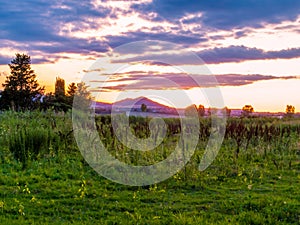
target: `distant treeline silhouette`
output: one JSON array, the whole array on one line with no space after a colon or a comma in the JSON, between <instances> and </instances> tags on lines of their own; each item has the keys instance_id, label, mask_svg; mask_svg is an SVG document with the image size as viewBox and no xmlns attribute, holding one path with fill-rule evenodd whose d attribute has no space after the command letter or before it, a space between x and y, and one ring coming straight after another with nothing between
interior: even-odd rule
<instances>
[{"instance_id":1,"label":"distant treeline silhouette","mask_svg":"<svg viewBox=\"0 0 300 225\"><path fill-rule=\"evenodd\" d=\"M10 67L10 74L6 78L5 82L2 85L4 89L0 94L0 110L9 110L18 111L35 110L39 109L42 110L53 109L56 111L69 111L72 107L74 96L78 94L89 100L91 99L90 94L87 90L87 88L83 82L76 84L74 82L69 85L67 91L65 91L65 80L59 77L56 78L55 87L55 92L45 93L45 87L41 87L37 81L35 72L31 67L31 59L29 55L25 54L16 53L15 57L8 66Z\"/></svg>"},{"instance_id":2,"label":"distant treeline silhouette","mask_svg":"<svg viewBox=\"0 0 300 225\"><path fill-rule=\"evenodd\" d=\"M10 64L8 64L11 71L2 85L5 89L0 94L0 110L8 110L19 111L34 110L38 109L42 110L53 109L56 111L63 111L65 112L72 109L74 97L76 95L80 96L83 99L90 101L92 99L87 87L83 82L76 84L74 82L69 85L66 92L65 89L65 80L59 77L56 78L55 87L55 91L45 94L45 87L41 87L37 81L35 72L31 67L31 59L29 55L25 54L16 53ZM195 106L197 105L192 105L187 108L187 112L197 110L200 117L205 116L205 109L203 105ZM254 108L250 105L245 105L242 109L241 117L250 117L254 111ZM295 107L291 105L286 105L286 116L292 116L295 112ZM230 117L231 110L226 107L222 109L225 115ZM213 114L218 109L209 108L208 113L209 115ZM142 111L147 111L147 105L143 105Z\"/></svg>"}]
</instances>

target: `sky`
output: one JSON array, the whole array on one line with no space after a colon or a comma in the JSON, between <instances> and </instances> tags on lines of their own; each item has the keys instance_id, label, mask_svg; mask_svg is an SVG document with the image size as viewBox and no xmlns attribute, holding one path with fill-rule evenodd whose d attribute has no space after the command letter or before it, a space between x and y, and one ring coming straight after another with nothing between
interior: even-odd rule
<instances>
[{"instance_id":1,"label":"sky","mask_svg":"<svg viewBox=\"0 0 300 225\"><path fill-rule=\"evenodd\" d=\"M300 0L218 0L212 1L190 0L133 0L129 1L71 0L16 0L11 2L0 0L0 80L2 84L9 72L8 65L16 53L25 53L31 55L32 67L36 72L39 83L45 86L48 92L53 91L56 76L65 79L66 83L86 81L98 101L111 102L125 98L143 96L178 107L184 107L192 103L213 106L225 105L231 108L241 108L247 104L251 104L255 111L284 111L287 104L294 105L300 113L300 101L298 97L300 82Z\"/></svg>"}]
</instances>

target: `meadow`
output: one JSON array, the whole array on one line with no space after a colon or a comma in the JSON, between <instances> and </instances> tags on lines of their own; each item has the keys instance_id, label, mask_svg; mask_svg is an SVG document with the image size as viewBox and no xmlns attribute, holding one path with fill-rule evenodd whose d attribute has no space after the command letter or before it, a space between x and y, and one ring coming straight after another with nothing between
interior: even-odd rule
<instances>
[{"instance_id":1,"label":"meadow","mask_svg":"<svg viewBox=\"0 0 300 225\"><path fill-rule=\"evenodd\" d=\"M194 154L186 166L168 179L160 183L141 187L127 186L113 182L97 174L83 158L74 140L71 113L37 112L39 111L19 113L9 111L0 113L0 224L300 224L300 119L289 117L281 119L273 118L228 118L224 140L218 155L211 165L205 171L199 171L198 166L207 144L211 129L211 118L200 118L199 141ZM135 151L121 144L115 137L110 116L97 116L96 121L99 137L112 155L121 161L134 165L148 165L161 161L170 155L176 145L181 129L179 119L165 118L168 129L167 136L157 148L150 152ZM149 118L130 117L131 128L137 137L144 138L149 136Z\"/></svg>"}]
</instances>

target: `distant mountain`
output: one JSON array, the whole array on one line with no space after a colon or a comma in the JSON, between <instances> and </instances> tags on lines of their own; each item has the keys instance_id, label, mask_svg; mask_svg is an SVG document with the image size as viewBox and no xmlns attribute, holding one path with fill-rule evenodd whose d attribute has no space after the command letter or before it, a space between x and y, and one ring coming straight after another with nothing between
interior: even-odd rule
<instances>
[{"instance_id":1,"label":"distant mountain","mask_svg":"<svg viewBox=\"0 0 300 225\"><path fill-rule=\"evenodd\" d=\"M171 107L165 105L157 102L145 97L139 97L137 98L128 98L118 101L114 103L97 102L93 102L92 107L95 108L95 112L101 114L107 114L111 113L113 107L115 112L133 112L142 114L141 109L141 105L144 104L147 106L147 113L156 113L174 115L185 115L185 109L178 109ZM262 116L271 117L269 116L278 117L282 117L286 114L282 112L255 112L251 115L255 116L259 116L264 117ZM231 109L230 117L240 117L242 113L242 109ZM206 116L208 115L208 108L205 108ZM294 115L300 117L300 112Z\"/></svg>"},{"instance_id":2,"label":"distant mountain","mask_svg":"<svg viewBox=\"0 0 300 225\"><path fill-rule=\"evenodd\" d=\"M99 102L93 102L92 107L99 108L111 108L112 104L111 103Z\"/></svg>"},{"instance_id":3,"label":"distant mountain","mask_svg":"<svg viewBox=\"0 0 300 225\"><path fill-rule=\"evenodd\" d=\"M136 98L127 98L116 102L112 104L110 103L99 102L95 102L93 103L93 107L95 107L96 112L108 112L112 110L112 107L114 110L127 112L128 111L141 111L141 105L144 104L147 106L147 112L151 112L168 113L173 114L177 112L175 108L167 106L163 104L157 102L145 97L140 97Z\"/></svg>"},{"instance_id":4,"label":"distant mountain","mask_svg":"<svg viewBox=\"0 0 300 225\"><path fill-rule=\"evenodd\" d=\"M168 106L167 106L154 101L148 98L144 97L139 97L137 98L129 98L115 102L114 105L114 107L135 108L140 108L142 104L144 104L148 107L146 108L173 108Z\"/></svg>"}]
</instances>

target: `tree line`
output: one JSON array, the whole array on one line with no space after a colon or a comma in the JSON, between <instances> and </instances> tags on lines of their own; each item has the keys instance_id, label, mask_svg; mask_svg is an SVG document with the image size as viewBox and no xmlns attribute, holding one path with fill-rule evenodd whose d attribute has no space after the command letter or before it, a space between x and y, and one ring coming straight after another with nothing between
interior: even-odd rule
<instances>
[{"instance_id":1,"label":"tree line","mask_svg":"<svg viewBox=\"0 0 300 225\"><path fill-rule=\"evenodd\" d=\"M31 59L29 55L17 53L9 65L10 71L10 75L7 76L5 81L2 85L4 89L0 94L0 110L6 110L21 111L39 109L46 110L51 108L57 111L69 111L72 107L74 96L77 95L84 101L89 101L92 99L90 94L87 89L87 87L83 82L76 84L73 82L68 87L66 92L65 89L65 80L57 76L55 84L55 92L45 94L45 87L40 86L36 78L36 75L34 71L31 67ZM187 114L189 114L196 110L201 118L205 115L205 108L202 104L197 107L196 105L192 105L187 108ZM242 109L242 116L249 117L254 112L254 108L250 105L245 105ZM291 105L286 105L286 115L291 116L295 113L295 107ZM231 112L229 108L226 107L222 109L226 116L230 116ZM217 109L209 108L208 111L208 115L211 115ZM147 106L143 104L141 110L143 111L147 111Z\"/></svg>"},{"instance_id":2,"label":"tree line","mask_svg":"<svg viewBox=\"0 0 300 225\"><path fill-rule=\"evenodd\" d=\"M215 108L209 108L205 109L205 106L200 104L198 107L194 103L186 108L186 114L187 116L191 115L191 116L195 115L195 111L197 113L199 117L211 116L213 113L214 115L218 114L218 112L223 114L224 116L228 117L232 116L231 115L232 110L227 107L221 108L223 109ZM243 117L252 117L254 112L254 109L252 105L246 105L242 107L240 116ZM295 107L291 105L287 105L286 108L285 112L287 117L292 117L295 113Z\"/></svg>"},{"instance_id":3,"label":"tree line","mask_svg":"<svg viewBox=\"0 0 300 225\"><path fill-rule=\"evenodd\" d=\"M75 95L79 95L86 100L91 100L91 96L87 89L86 85L82 82L77 84L73 82L68 87L66 92L65 89L65 80L59 77L56 78L55 87L55 91L45 94L45 87L40 85L37 80L35 72L31 67L31 59L29 55L17 53L9 65L10 70L10 74L7 76L5 81L2 85L4 89L0 94L0 110L5 110L22 111L39 109L42 110L53 109L56 111L67 111L72 108L73 100Z\"/></svg>"}]
</instances>

